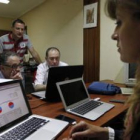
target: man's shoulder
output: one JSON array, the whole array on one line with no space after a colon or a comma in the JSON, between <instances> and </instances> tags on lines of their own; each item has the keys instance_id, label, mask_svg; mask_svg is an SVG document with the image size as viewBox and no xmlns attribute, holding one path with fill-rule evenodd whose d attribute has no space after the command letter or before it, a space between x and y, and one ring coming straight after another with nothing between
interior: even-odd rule
<instances>
[{"instance_id":1,"label":"man's shoulder","mask_svg":"<svg viewBox=\"0 0 140 140\"><path fill-rule=\"evenodd\" d=\"M24 38L28 38L30 37L26 34L23 34L23 38L26 39Z\"/></svg>"},{"instance_id":2,"label":"man's shoulder","mask_svg":"<svg viewBox=\"0 0 140 140\"><path fill-rule=\"evenodd\" d=\"M1 35L0 40L8 40L9 38L8 39L9 34L6 34L2 36Z\"/></svg>"},{"instance_id":3,"label":"man's shoulder","mask_svg":"<svg viewBox=\"0 0 140 140\"><path fill-rule=\"evenodd\" d=\"M38 68L45 68L45 70L48 66L46 62L42 62L44 63L40 63L38 66Z\"/></svg>"}]
</instances>

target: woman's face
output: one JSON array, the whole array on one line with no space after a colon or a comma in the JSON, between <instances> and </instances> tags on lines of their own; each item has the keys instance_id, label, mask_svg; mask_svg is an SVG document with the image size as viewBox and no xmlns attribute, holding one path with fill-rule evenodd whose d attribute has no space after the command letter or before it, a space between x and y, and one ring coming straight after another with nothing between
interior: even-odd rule
<instances>
[{"instance_id":1,"label":"woman's face","mask_svg":"<svg viewBox=\"0 0 140 140\"><path fill-rule=\"evenodd\" d=\"M134 63L137 62L140 57L140 15L136 14L138 15L133 16L134 12L133 10L133 12L127 9L121 8L120 6L116 12L117 19L116 23L116 27L112 36L112 40L113 39L117 41L118 52L120 53L120 59L124 62L130 63Z\"/></svg>"}]
</instances>

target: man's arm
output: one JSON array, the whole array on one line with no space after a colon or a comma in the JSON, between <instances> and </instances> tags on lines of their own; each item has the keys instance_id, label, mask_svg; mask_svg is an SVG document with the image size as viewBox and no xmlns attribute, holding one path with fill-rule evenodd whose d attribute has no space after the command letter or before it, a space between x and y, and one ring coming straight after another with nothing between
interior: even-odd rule
<instances>
[{"instance_id":1,"label":"man's arm","mask_svg":"<svg viewBox=\"0 0 140 140\"><path fill-rule=\"evenodd\" d=\"M41 84L43 85L40 84L38 84L34 86L36 92L37 91L46 90L46 85Z\"/></svg>"},{"instance_id":2,"label":"man's arm","mask_svg":"<svg viewBox=\"0 0 140 140\"><path fill-rule=\"evenodd\" d=\"M33 47L31 47L30 46L29 51L35 60L38 64L42 63L42 62L39 55Z\"/></svg>"},{"instance_id":3,"label":"man's arm","mask_svg":"<svg viewBox=\"0 0 140 140\"><path fill-rule=\"evenodd\" d=\"M46 89L46 84L42 84L44 83L44 78L47 79L45 78L46 70L44 67L44 64L43 63L41 64L37 67L37 71L36 71L34 85L35 91L44 90Z\"/></svg>"}]
</instances>

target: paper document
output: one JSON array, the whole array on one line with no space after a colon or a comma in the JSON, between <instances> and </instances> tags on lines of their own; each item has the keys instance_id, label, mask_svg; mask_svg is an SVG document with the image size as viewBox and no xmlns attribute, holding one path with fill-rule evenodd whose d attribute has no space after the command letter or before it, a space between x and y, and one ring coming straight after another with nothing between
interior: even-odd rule
<instances>
[{"instance_id":1,"label":"paper document","mask_svg":"<svg viewBox=\"0 0 140 140\"><path fill-rule=\"evenodd\" d=\"M14 79L0 79L0 83L11 81Z\"/></svg>"}]
</instances>

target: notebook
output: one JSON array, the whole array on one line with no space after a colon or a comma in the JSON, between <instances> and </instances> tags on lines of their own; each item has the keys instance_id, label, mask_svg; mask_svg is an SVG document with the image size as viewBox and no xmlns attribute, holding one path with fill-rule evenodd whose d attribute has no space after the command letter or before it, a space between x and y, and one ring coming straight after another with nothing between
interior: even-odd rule
<instances>
[{"instance_id":1,"label":"notebook","mask_svg":"<svg viewBox=\"0 0 140 140\"><path fill-rule=\"evenodd\" d=\"M33 115L30 108L29 104L22 86L21 81L17 80L13 80L8 82L0 83L0 139L2 140L4 139L5 140L9 139L6 137L9 135L10 139L15 140L19 139L32 140L51 140L57 137L57 135L69 124L66 122L62 121L37 115ZM19 132L20 131L19 126L21 129L21 124L23 129L24 126L25 128L31 126L30 124L35 124L30 128L28 128L28 131L23 133ZM19 136L13 137L13 132ZM30 132L28 135L28 136L29 137L25 136L25 133L27 133ZM21 138L22 135L24 135L24 137L25 138ZM34 130L31 129L34 128ZM25 125L26 123L26 127ZM19 137L20 135L20 139Z\"/></svg>"},{"instance_id":2,"label":"notebook","mask_svg":"<svg viewBox=\"0 0 140 140\"><path fill-rule=\"evenodd\" d=\"M48 78L46 91L42 91L31 93L34 95L43 99L47 99L45 100L53 102L60 101L61 101L60 96L57 89L56 84L56 82L64 81L65 80L73 79L82 77L83 73L84 67L83 65L76 65L72 66L67 66L51 67L49 69Z\"/></svg>"},{"instance_id":3,"label":"notebook","mask_svg":"<svg viewBox=\"0 0 140 140\"><path fill-rule=\"evenodd\" d=\"M91 99L87 91L86 87L82 78L77 78L75 79L61 82L57 82L56 84L61 98L65 109L68 112L82 117L91 120L95 120L97 119L112 108L114 107L114 105L109 103L102 102Z\"/></svg>"},{"instance_id":4,"label":"notebook","mask_svg":"<svg viewBox=\"0 0 140 140\"><path fill-rule=\"evenodd\" d=\"M125 95L130 95L134 93L134 89L132 88L125 87L127 88L123 87L121 87L122 94Z\"/></svg>"}]
</instances>

